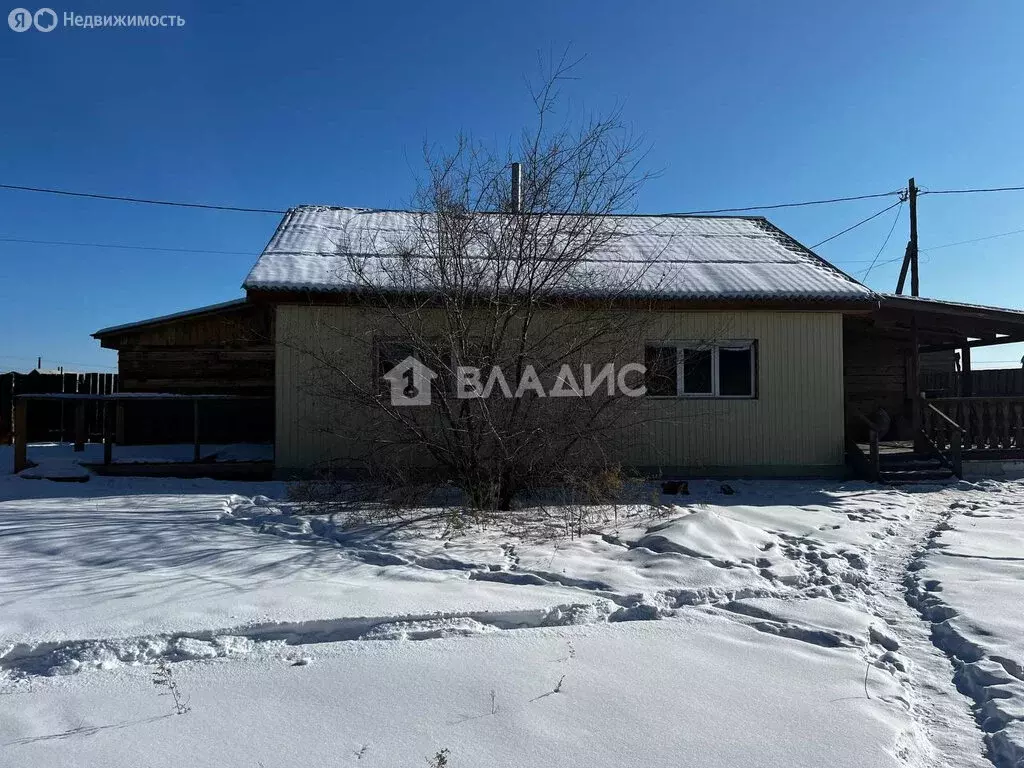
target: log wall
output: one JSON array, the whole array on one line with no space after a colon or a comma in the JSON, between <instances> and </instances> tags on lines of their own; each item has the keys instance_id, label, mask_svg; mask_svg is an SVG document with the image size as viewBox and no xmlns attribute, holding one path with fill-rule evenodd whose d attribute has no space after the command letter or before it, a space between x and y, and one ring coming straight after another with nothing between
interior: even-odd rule
<instances>
[{"instance_id":1,"label":"log wall","mask_svg":"<svg viewBox=\"0 0 1024 768\"><path fill-rule=\"evenodd\" d=\"M161 392L185 394L225 394L255 396L274 396L273 308L267 305L241 304L207 314L187 315L127 328L99 336L102 346L117 350L121 392ZM204 440L211 442L260 442L273 440L273 401L209 404L204 415ZM191 438L191 411L179 403L147 403L124 403L122 419L124 441L128 443L179 442Z\"/></svg>"}]
</instances>

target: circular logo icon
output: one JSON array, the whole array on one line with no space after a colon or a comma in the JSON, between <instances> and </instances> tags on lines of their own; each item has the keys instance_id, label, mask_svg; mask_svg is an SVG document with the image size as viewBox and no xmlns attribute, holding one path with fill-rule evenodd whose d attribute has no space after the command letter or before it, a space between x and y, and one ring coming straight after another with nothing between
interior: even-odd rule
<instances>
[{"instance_id":1,"label":"circular logo icon","mask_svg":"<svg viewBox=\"0 0 1024 768\"><path fill-rule=\"evenodd\" d=\"M56 14L52 9L46 8L40 8L34 15L34 24L37 29L42 32L48 32L53 30L57 25L57 18Z\"/></svg>"},{"instance_id":2,"label":"circular logo icon","mask_svg":"<svg viewBox=\"0 0 1024 768\"><path fill-rule=\"evenodd\" d=\"M33 14L29 10L22 8L16 8L11 10L8 16L8 22L9 26L13 31L20 32L26 31L32 27L33 23Z\"/></svg>"}]
</instances>

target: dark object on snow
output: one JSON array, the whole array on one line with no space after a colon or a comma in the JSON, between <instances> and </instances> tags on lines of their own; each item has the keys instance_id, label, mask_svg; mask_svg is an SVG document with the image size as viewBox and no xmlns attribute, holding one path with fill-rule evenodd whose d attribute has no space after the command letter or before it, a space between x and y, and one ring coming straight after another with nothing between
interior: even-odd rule
<instances>
[{"instance_id":1,"label":"dark object on snow","mask_svg":"<svg viewBox=\"0 0 1024 768\"><path fill-rule=\"evenodd\" d=\"M731 495L736 494L734 490L731 486L726 483L723 483L720 488L722 494L727 495Z\"/></svg>"},{"instance_id":2,"label":"dark object on snow","mask_svg":"<svg viewBox=\"0 0 1024 768\"><path fill-rule=\"evenodd\" d=\"M678 495L676 494L688 495L688 481L667 481L662 483L662 493L669 495Z\"/></svg>"}]
</instances>

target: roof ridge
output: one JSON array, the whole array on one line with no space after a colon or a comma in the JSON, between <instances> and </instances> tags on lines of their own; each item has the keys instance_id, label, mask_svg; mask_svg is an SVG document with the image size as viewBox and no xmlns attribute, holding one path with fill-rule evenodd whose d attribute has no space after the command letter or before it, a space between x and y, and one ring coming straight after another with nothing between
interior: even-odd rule
<instances>
[{"instance_id":1,"label":"roof ridge","mask_svg":"<svg viewBox=\"0 0 1024 768\"><path fill-rule=\"evenodd\" d=\"M716 219L767 220L764 216L758 215L728 214L691 214L667 212L663 213L618 212L608 213L576 213L568 214L557 212L533 214L536 215L558 215L601 216L612 218L655 218L678 219ZM401 213L425 215L432 215L434 211L403 208L383 208L333 205L329 204L299 204L288 209L285 216L302 210L347 211L362 213ZM502 211L477 211L476 215L501 215Z\"/></svg>"}]
</instances>

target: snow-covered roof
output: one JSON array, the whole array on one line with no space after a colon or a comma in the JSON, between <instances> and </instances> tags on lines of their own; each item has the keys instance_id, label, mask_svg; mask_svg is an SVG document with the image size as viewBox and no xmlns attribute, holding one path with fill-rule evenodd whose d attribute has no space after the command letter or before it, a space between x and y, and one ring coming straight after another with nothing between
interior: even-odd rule
<instances>
[{"instance_id":1,"label":"snow-covered roof","mask_svg":"<svg viewBox=\"0 0 1024 768\"><path fill-rule=\"evenodd\" d=\"M240 298L160 316L145 319L129 323L103 328L91 334L93 338L136 329L154 324L229 310L246 304L247 298Z\"/></svg>"},{"instance_id":2,"label":"snow-covered roof","mask_svg":"<svg viewBox=\"0 0 1024 768\"><path fill-rule=\"evenodd\" d=\"M642 297L691 300L877 301L877 297L870 289L836 268L761 217L657 216L626 215L610 217L615 236L587 258L590 275L607 279L608 286L629 283L631 292ZM314 206L303 206L289 210L244 282L244 289L258 291L350 292L371 289L400 289L386 263L406 248L415 255L427 213ZM562 286L565 293L588 293L594 283Z\"/></svg>"}]
</instances>

